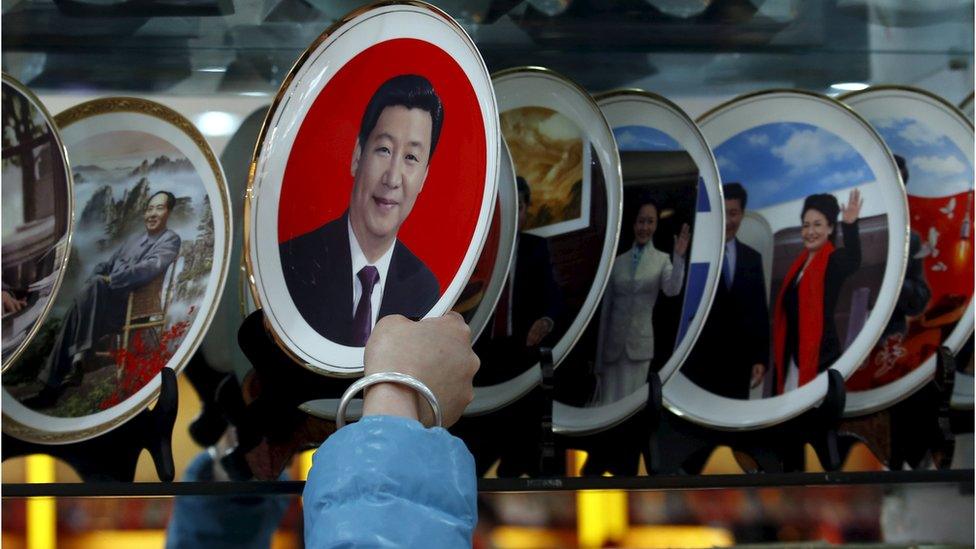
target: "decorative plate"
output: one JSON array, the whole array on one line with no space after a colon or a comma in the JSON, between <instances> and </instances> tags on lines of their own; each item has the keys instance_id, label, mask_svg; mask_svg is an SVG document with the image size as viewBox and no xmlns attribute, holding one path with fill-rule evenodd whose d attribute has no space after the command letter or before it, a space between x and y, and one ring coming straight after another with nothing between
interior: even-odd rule
<instances>
[{"instance_id":1,"label":"decorative plate","mask_svg":"<svg viewBox=\"0 0 976 549\"><path fill-rule=\"evenodd\" d=\"M472 341L476 341L491 319L496 305L507 280L515 245L518 210L516 183L513 164L507 146L503 143L501 149L502 154L499 167L498 196L487 239L473 273L460 297L453 309L464 317L471 330Z\"/></svg>"},{"instance_id":2,"label":"decorative plate","mask_svg":"<svg viewBox=\"0 0 976 549\"><path fill-rule=\"evenodd\" d=\"M44 323L64 278L70 245L73 209L71 172L60 134L51 117L37 97L21 83L8 75L2 74L3 139L2 182L3 200L2 259L2 367L4 371L14 363Z\"/></svg>"},{"instance_id":3,"label":"decorative plate","mask_svg":"<svg viewBox=\"0 0 976 549\"><path fill-rule=\"evenodd\" d=\"M38 443L69 443L91 438L115 428L147 406L159 394L159 373L164 367L180 371L197 349L215 313L226 277L231 247L231 210L223 173L209 145L188 119L160 104L137 98L105 98L74 106L55 118L73 162L74 202L78 205L70 260L62 289L46 322L18 362L3 373L3 429L8 435Z\"/></svg>"},{"instance_id":4,"label":"decorative plate","mask_svg":"<svg viewBox=\"0 0 976 549\"><path fill-rule=\"evenodd\" d=\"M873 125L902 164L911 220L908 267L895 310L873 352L847 382L846 414L851 416L869 413L899 401L925 384L935 373L938 347L944 345L957 354L973 330L973 246L974 132L972 123L963 113L941 98L915 88L879 86L839 98Z\"/></svg>"},{"instance_id":5,"label":"decorative plate","mask_svg":"<svg viewBox=\"0 0 976 549\"><path fill-rule=\"evenodd\" d=\"M585 338L596 375L593 391L582 408L557 401L554 411L554 428L557 432L584 434L613 426L641 408L647 399L626 398L645 386L649 371L656 371L664 381L685 361L702 327L719 280L724 237L724 211L719 173L712 152L695 123L678 107L661 96L638 90L620 90L597 95L596 100L616 136L623 176L623 209L621 234L607 288L603 296L600 316L586 329L596 337ZM651 330L632 330L636 324L651 326ZM678 254L679 242L684 251Z\"/></svg>"},{"instance_id":6,"label":"decorative plate","mask_svg":"<svg viewBox=\"0 0 976 549\"><path fill-rule=\"evenodd\" d=\"M829 367L846 378L862 363L886 326L901 286L907 255L907 203L892 155L870 125L845 105L816 93L773 89L739 97L705 114L697 121L714 152L724 184L729 242L736 256L726 252L731 284L719 289L693 357L664 388L665 405L688 420L724 429L760 428L785 421L816 405L826 396ZM740 202L744 211L738 224L730 223L729 203ZM738 201L730 200L732 189L743 190Z\"/></svg>"},{"instance_id":7,"label":"decorative plate","mask_svg":"<svg viewBox=\"0 0 976 549\"><path fill-rule=\"evenodd\" d=\"M474 347L483 361L475 382L475 399L465 412L470 415L482 414L508 404L531 390L540 381L537 365L539 347L551 347L554 364L559 368L579 339L598 306L610 272L619 233L621 198L620 162L612 132L592 97L575 83L547 69L530 67L505 70L492 76L500 112L501 130L512 156L516 177L528 191L528 201L520 190L519 234L508 280L492 318Z\"/></svg>"},{"instance_id":8,"label":"decorative plate","mask_svg":"<svg viewBox=\"0 0 976 549\"><path fill-rule=\"evenodd\" d=\"M304 52L284 81L272 105L257 143L245 206L245 249L252 294L278 344L303 366L323 375L350 377L362 374L364 344L377 320L390 313L419 318L445 314L461 296L486 239L495 202L499 156L498 119L490 79L478 49L462 28L443 11L421 2L382 3L352 12L323 34Z\"/></svg>"}]
</instances>

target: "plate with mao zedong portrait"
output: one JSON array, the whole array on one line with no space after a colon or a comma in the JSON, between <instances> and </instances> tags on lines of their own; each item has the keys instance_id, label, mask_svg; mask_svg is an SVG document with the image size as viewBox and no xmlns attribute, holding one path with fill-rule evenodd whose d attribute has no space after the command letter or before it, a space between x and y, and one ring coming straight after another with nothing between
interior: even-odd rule
<instances>
[{"instance_id":1,"label":"plate with mao zedong portrait","mask_svg":"<svg viewBox=\"0 0 976 549\"><path fill-rule=\"evenodd\" d=\"M495 98L488 73L478 49L459 24L437 8L421 2L380 3L352 12L327 30L304 52L284 81L266 119L256 147L245 205L245 253L252 293L273 338L296 362L318 374L348 378L362 374L365 342L379 318L396 313L413 319L443 315L461 298L487 236L496 197L500 142Z\"/></svg>"},{"instance_id":2,"label":"plate with mao zedong portrait","mask_svg":"<svg viewBox=\"0 0 976 549\"><path fill-rule=\"evenodd\" d=\"M760 428L783 422L817 405L827 395L829 368L847 378L865 360L890 319L903 278L907 253L907 202L894 159L872 126L844 104L819 94L792 90L768 90L738 97L702 115L697 122L713 150L722 177L726 219L723 279L692 357L701 364L688 363L664 386L664 405L689 420L721 429Z\"/></svg>"},{"instance_id":3,"label":"plate with mao zedong portrait","mask_svg":"<svg viewBox=\"0 0 976 549\"><path fill-rule=\"evenodd\" d=\"M590 95L571 80L541 67L511 68L492 75L500 112L501 130L512 156L518 195L518 234L508 278L492 319L474 346L483 363L475 379L475 398L465 414L477 415L496 410L523 396L541 381L538 356L540 346L552 349L553 363L559 368L580 337L598 305L607 280L618 237L621 189L619 157L611 130Z\"/></svg>"},{"instance_id":4,"label":"plate with mao zedong portrait","mask_svg":"<svg viewBox=\"0 0 976 549\"><path fill-rule=\"evenodd\" d=\"M17 80L4 73L2 79L3 143L2 168L2 287L2 366L4 370L14 363L40 328L49 312L63 280L70 243L72 211L72 179L67 157L59 132L50 115L36 96Z\"/></svg>"},{"instance_id":5,"label":"plate with mao zedong portrait","mask_svg":"<svg viewBox=\"0 0 976 549\"><path fill-rule=\"evenodd\" d=\"M873 125L895 156L908 197L910 226L907 268L894 311L871 354L847 382L846 414L854 416L866 414L890 405L908 396L931 379L936 370L938 348L945 345L954 355L960 351L973 330L973 250L974 132L972 122L959 110L941 98L917 88L877 86L839 98Z\"/></svg>"},{"instance_id":6,"label":"plate with mao zedong portrait","mask_svg":"<svg viewBox=\"0 0 976 549\"><path fill-rule=\"evenodd\" d=\"M155 399L160 389L160 373L164 367L180 372L198 347L215 313L228 270L232 227L228 193L221 168L208 143L188 119L162 104L137 98L114 97L85 102L62 112L55 119L72 160L74 202L77 206L67 273L50 315L19 361L3 373L3 432L36 443L70 443L98 436L124 423Z\"/></svg>"},{"instance_id":7,"label":"plate with mao zedong portrait","mask_svg":"<svg viewBox=\"0 0 976 549\"><path fill-rule=\"evenodd\" d=\"M640 90L617 90L596 95L596 100L614 133L620 155L623 180L623 203L620 239L614 256L609 283L601 301L600 311L587 328L590 337L585 336L573 351L596 377L582 408L559 401L554 412L555 429L562 432L588 433L615 425L638 411L647 399L647 378L654 371L664 382L685 361L702 327L718 281L724 229L720 179L713 153L692 119L666 98Z\"/></svg>"}]
</instances>

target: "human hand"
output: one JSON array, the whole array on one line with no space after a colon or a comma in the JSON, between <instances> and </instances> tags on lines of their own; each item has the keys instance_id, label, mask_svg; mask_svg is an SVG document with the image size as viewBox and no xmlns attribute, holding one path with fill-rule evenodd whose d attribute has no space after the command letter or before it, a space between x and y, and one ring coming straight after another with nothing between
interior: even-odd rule
<instances>
[{"instance_id":1,"label":"human hand","mask_svg":"<svg viewBox=\"0 0 976 549\"><path fill-rule=\"evenodd\" d=\"M688 224L683 223L679 233L675 238L674 251L675 256L685 258L690 241L690 228Z\"/></svg>"},{"instance_id":2,"label":"human hand","mask_svg":"<svg viewBox=\"0 0 976 549\"><path fill-rule=\"evenodd\" d=\"M472 380L481 362L471 348L470 329L459 314L450 312L443 316L415 322L397 314L384 317L375 325L365 348L365 375L383 372L397 372L415 377L429 387L436 397L441 408L444 428L454 424L474 397ZM433 414L425 399L411 388L393 383L382 383L367 388L362 415L395 415L419 420L426 425L433 423Z\"/></svg>"},{"instance_id":3,"label":"human hand","mask_svg":"<svg viewBox=\"0 0 976 549\"><path fill-rule=\"evenodd\" d=\"M4 313L16 313L23 309L27 304L26 299L18 299L11 293L7 291L2 291L2 304Z\"/></svg>"},{"instance_id":4,"label":"human hand","mask_svg":"<svg viewBox=\"0 0 976 549\"><path fill-rule=\"evenodd\" d=\"M750 388L757 388L762 382L765 375L766 368L764 364L760 363L753 364L750 384Z\"/></svg>"},{"instance_id":5,"label":"human hand","mask_svg":"<svg viewBox=\"0 0 976 549\"><path fill-rule=\"evenodd\" d=\"M860 211L863 204L859 190L855 189L850 192L847 204L844 205L842 209L842 221L847 224L854 223L859 217Z\"/></svg>"},{"instance_id":6,"label":"human hand","mask_svg":"<svg viewBox=\"0 0 976 549\"><path fill-rule=\"evenodd\" d=\"M532 347L538 345L552 330L554 325L554 321L546 316L535 321L530 328L526 340L526 347Z\"/></svg>"}]
</instances>

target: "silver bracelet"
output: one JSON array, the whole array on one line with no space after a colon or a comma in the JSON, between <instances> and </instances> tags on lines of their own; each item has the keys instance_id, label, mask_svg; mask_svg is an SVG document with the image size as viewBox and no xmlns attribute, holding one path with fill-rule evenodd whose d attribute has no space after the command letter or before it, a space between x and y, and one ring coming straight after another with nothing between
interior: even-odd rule
<instances>
[{"instance_id":1,"label":"silver bracelet","mask_svg":"<svg viewBox=\"0 0 976 549\"><path fill-rule=\"evenodd\" d=\"M345 426L345 412L353 397L360 391L374 384L389 382L405 385L415 390L426 398L434 414L434 426L440 427L442 423L442 414L440 406L434 393L421 381L409 375L396 372L382 372L369 375L358 380L348 387L341 398L336 415L336 423L337 429Z\"/></svg>"}]
</instances>

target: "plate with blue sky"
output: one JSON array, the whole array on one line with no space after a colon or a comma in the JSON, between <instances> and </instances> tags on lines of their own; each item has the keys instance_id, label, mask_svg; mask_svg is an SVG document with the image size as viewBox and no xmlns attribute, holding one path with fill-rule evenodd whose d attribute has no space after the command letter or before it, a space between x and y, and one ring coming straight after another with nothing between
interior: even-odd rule
<instances>
[{"instance_id":1,"label":"plate with blue sky","mask_svg":"<svg viewBox=\"0 0 976 549\"><path fill-rule=\"evenodd\" d=\"M691 420L725 429L759 428L787 420L818 404L827 393L829 368L837 371L846 379L869 354L891 315L904 273L907 248L907 204L895 162L881 138L868 123L843 104L819 94L786 90L770 90L740 97L709 111L697 123L713 149L723 183L726 217L724 276L690 363L664 387L665 404Z\"/></svg>"},{"instance_id":2,"label":"plate with blue sky","mask_svg":"<svg viewBox=\"0 0 976 549\"><path fill-rule=\"evenodd\" d=\"M622 163L623 197L620 238L613 256L610 279L597 312L568 362L583 367L576 378L557 376L557 391L562 397L553 411L556 432L585 434L613 426L639 410L648 397L648 376L653 374L666 381L688 356L704 322L719 275L724 223L719 175L711 150L692 119L673 103L663 97L640 90L618 90L596 95L596 100L613 131ZM580 384L579 388L565 387L570 383Z\"/></svg>"},{"instance_id":3,"label":"plate with blue sky","mask_svg":"<svg viewBox=\"0 0 976 549\"><path fill-rule=\"evenodd\" d=\"M872 353L848 381L846 413L855 416L873 412L907 397L930 380L936 371L938 349L942 346L957 354L973 331L973 247L972 243L974 175L973 162L974 136L972 123L961 111L942 99L926 91L905 87L879 86L844 96L842 100L870 122L886 142L899 163L907 193L910 213L909 256L905 277L896 307Z\"/></svg>"}]
</instances>

